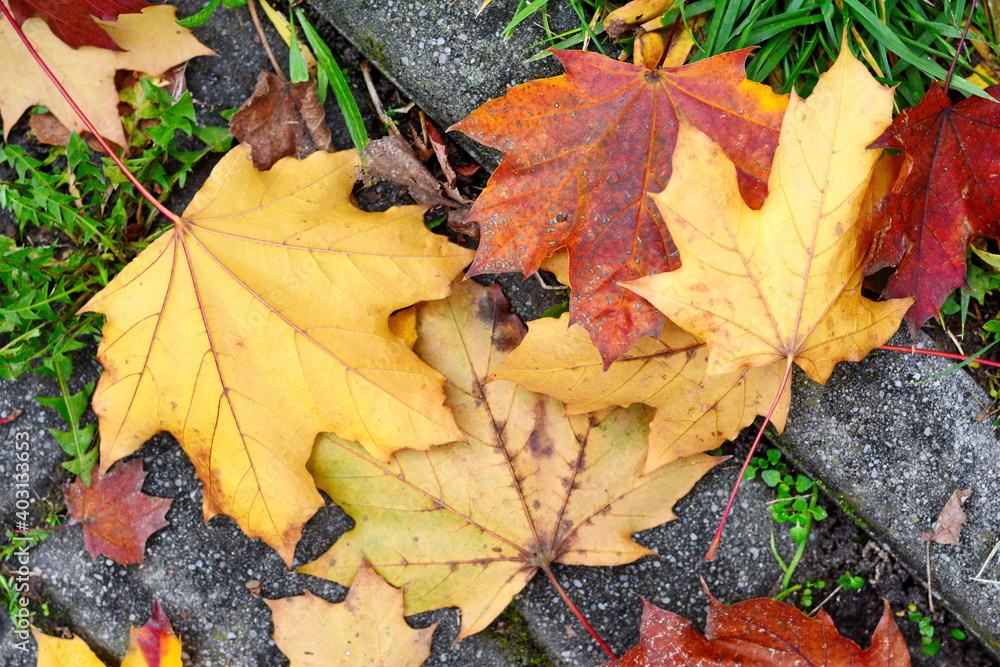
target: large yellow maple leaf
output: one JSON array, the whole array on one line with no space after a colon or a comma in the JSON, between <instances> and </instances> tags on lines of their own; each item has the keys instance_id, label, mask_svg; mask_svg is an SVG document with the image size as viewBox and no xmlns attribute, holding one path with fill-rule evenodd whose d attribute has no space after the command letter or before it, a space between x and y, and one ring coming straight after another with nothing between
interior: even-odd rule
<instances>
[{"instance_id":1,"label":"large yellow maple leaf","mask_svg":"<svg viewBox=\"0 0 1000 667\"><path fill-rule=\"evenodd\" d=\"M306 591L305 595L264 602L271 608L274 627L274 641L289 660L292 667L349 667L355 665L378 667L419 667L429 657L432 637L437 625L422 629L412 629L404 619L403 593L388 584L365 564L358 572L344 601L340 603L330 603Z\"/></svg>"},{"instance_id":2,"label":"large yellow maple leaf","mask_svg":"<svg viewBox=\"0 0 1000 667\"><path fill-rule=\"evenodd\" d=\"M552 396L566 403L567 414L583 414L616 405L625 407L640 402L655 408L657 412L650 424L649 449L644 466L644 475L680 457L711 450L734 438L760 414L765 414L782 384L783 365L775 364L716 375L705 375L707 351L703 343L668 320L658 340L646 336L604 372L601 355L584 328L578 325L568 326L569 314L558 319L546 318L529 323L528 336L498 366L491 378L513 381L530 390ZM783 429L790 401L790 390L786 386L780 404L771 419L779 432Z\"/></svg>"},{"instance_id":3,"label":"large yellow maple leaf","mask_svg":"<svg viewBox=\"0 0 1000 667\"><path fill-rule=\"evenodd\" d=\"M723 373L780 361L797 363L817 382L825 382L838 361L858 361L895 332L912 299L872 302L861 295L864 245L858 241L868 236L867 219L858 217L879 152L866 149L891 122L893 88L879 84L845 47L835 64L821 78L806 101L793 94L785 115L768 185L770 195L758 212L745 205L738 190L735 167L714 141L692 126L683 123L675 152L673 174L664 192L652 196L680 250L682 269L625 283L686 330L708 342L708 373Z\"/></svg>"},{"instance_id":4,"label":"large yellow maple leaf","mask_svg":"<svg viewBox=\"0 0 1000 667\"><path fill-rule=\"evenodd\" d=\"M119 99L114 80L116 70L129 70L157 75L198 55L214 55L214 51L201 44L188 30L177 25L175 8L168 5L147 7L139 14L123 14L115 21L97 21L123 50L117 52L91 46L72 48L54 35L42 19L33 17L24 22L22 29L56 77L88 117L101 135L121 146L126 142L118 111ZM0 19L0 116L6 137L21 115L33 105L44 105L71 131L83 132L87 129L76 113L28 52L9 22Z\"/></svg>"},{"instance_id":5,"label":"large yellow maple leaf","mask_svg":"<svg viewBox=\"0 0 1000 667\"><path fill-rule=\"evenodd\" d=\"M83 308L108 315L98 356L105 369L93 400L100 422L102 471L159 431L170 430L190 456L203 483L206 520L218 512L232 516L249 536L262 538L290 562L303 525L322 501L305 466L318 431L332 431L357 442L383 461L398 447L422 449L461 438L449 408L444 406L443 376L420 360L388 324L390 313L420 300L446 297L452 279L471 261L472 253L425 229L420 206L395 208L383 213L363 213L349 202L358 161L357 152L317 153L301 161L286 157L265 173L254 170L247 147L238 147L224 157L175 227L156 240Z\"/></svg>"},{"instance_id":6,"label":"large yellow maple leaf","mask_svg":"<svg viewBox=\"0 0 1000 667\"><path fill-rule=\"evenodd\" d=\"M330 434L319 437L310 465L318 486L355 519L357 525L316 561L303 567L302 571L349 585L364 560L392 585L403 588L407 614L450 606L461 608L461 638L485 628L540 568L551 579L552 562L580 565L615 565L629 562L652 552L631 540L631 534L676 518L671 508L719 459L702 454L678 459L643 477L650 410L642 405L567 417L563 403L506 381L484 382L504 356L521 341L525 327L510 312L497 286L488 290L470 282L460 286L448 300L419 304L416 352L448 378L447 396L466 441L424 452L398 451L390 463L381 462L355 444Z\"/></svg>"}]
</instances>

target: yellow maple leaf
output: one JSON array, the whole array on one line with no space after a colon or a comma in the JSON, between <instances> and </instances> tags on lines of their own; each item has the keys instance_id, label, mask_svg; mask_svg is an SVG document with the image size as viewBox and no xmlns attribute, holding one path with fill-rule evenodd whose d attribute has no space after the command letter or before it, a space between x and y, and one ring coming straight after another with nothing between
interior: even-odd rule
<instances>
[{"instance_id":1,"label":"yellow maple leaf","mask_svg":"<svg viewBox=\"0 0 1000 667\"><path fill-rule=\"evenodd\" d=\"M79 637L75 637L68 639L47 635L32 627L32 634L36 641L38 649L36 667L105 667L105 665L93 652L83 639Z\"/></svg>"},{"instance_id":2,"label":"yellow maple leaf","mask_svg":"<svg viewBox=\"0 0 1000 667\"><path fill-rule=\"evenodd\" d=\"M367 665L375 667L418 667L429 657L432 637L437 624L424 629L412 629L404 620L403 593L388 584L365 564L357 574L343 603L330 603L306 591L305 595L264 602L270 607L275 628L274 641L291 663L291 667L313 667Z\"/></svg>"},{"instance_id":3,"label":"yellow maple leaf","mask_svg":"<svg viewBox=\"0 0 1000 667\"><path fill-rule=\"evenodd\" d=\"M708 373L723 373L780 361L797 363L816 381L825 382L837 362L859 360L894 334L912 299L898 299L875 303L860 294L865 247L857 242L869 232L858 214L879 152L865 148L891 123L893 89L879 84L845 47L835 64L822 76L807 101L793 94L784 118L769 182L769 196L759 212L746 207L739 194L734 166L712 139L685 123L681 127L671 180L660 195L652 195L680 251L682 269L625 283L683 328L708 342Z\"/></svg>"},{"instance_id":4,"label":"yellow maple leaf","mask_svg":"<svg viewBox=\"0 0 1000 667\"><path fill-rule=\"evenodd\" d=\"M98 356L105 369L92 402L100 421L102 471L163 429L171 432L189 455L203 483L206 520L218 512L232 516L249 536L262 538L290 562L303 525L322 503L305 466L318 431L331 431L358 442L383 461L399 446L422 449L461 438L449 409L444 406L443 377L420 360L388 326L390 313L420 300L446 297L452 279L471 261L472 253L425 229L421 206L400 207L381 213L363 213L349 202L358 161L357 152L315 153L304 160L282 159L267 173L254 170L247 147L237 147L221 160L178 224L155 241L83 308L108 315Z\"/></svg>"},{"instance_id":5,"label":"yellow maple leaf","mask_svg":"<svg viewBox=\"0 0 1000 667\"><path fill-rule=\"evenodd\" d=\"M180 639L174 634L169 620L158 603L154 603L153 614L145 625L131 628L129 645L120 667L181 667L182 663L181 657L182 647ZM105 663L100 660L80 636L67 639L47 635L32 627L32 633L37 643L37 667L104 667Z\"/></svg>"},{"instance_id":6,"label":"yellow maple leaf","mask_svg":"<svg viewBox=\"0 0 1000 667\"><path fill-rule=\"evenodd\" d=\"M650 424L649 449L643 471L644 475L680 457L715 449L725 441L734 438L760 414L764 415L780 389L784 368L782 363L706 377L707 350L701 342L668 320L658 341L647 336L604 372L600 354L585 329L577 325L568 326L569 313L559 319L547 318L531 322L525 340L504 359L490 378L513 381L530 390L555 397L566 404L567 414L579 414L603 409L615 405L624 407L640 402L658 409ZM779 432L783 429L791 393L786 386L781 404L772 419Z\"/></svg>"},{"instance_id":7,"label":"yellow maple leaf","mask_svg":"<svg viewBox=\"0 0 1000 667\"><path fill-rule=\"evenodd\" d=\"M188 30L176 24L176 8L166 5L147 7L139 14L123 14L115 21L97 21L123 50L119 52L88 46L73 49L54 35L42 19L33 17L24 22L22 29L50 69L103 136L121 146L126 142L118 111L119 96L114 84L115 70L131 70L155 76L198 55L215 55L213 51L200 43ZM84 132L87 128L32 57L7 21L0 21L0 109L5 138L22 114L33 105L44 105L71 131Z\"/></svg>"},{"instance_id":8,"label":"yellow maple leaf","mask_svg":"<svg viewBox=\"0 0 1000 667\"><path fill-rule=\"evenodd\" d=\"M301 570L348 585L364 560L392 585L403 588L407 614L450 606L461 608L461 639L486 627L540 568L551 580L550 564L613 565L630 562L651 552L630 539L632 534L676 518L671 507L720 459L701 454L679 459L643 477L650 409L642 405L568 417L561 401L528 391L509 381L484 382L507 353L520 342L525 330L495 286L488 290L469 281L446 300L418 305L417 354L448 377L447 397L467 441L423 452L399 451L390 463L382 463L353 443L331 435L320 436L309 465L318 485L357 522L327 553Z\"/></svg>"}]
</instances>

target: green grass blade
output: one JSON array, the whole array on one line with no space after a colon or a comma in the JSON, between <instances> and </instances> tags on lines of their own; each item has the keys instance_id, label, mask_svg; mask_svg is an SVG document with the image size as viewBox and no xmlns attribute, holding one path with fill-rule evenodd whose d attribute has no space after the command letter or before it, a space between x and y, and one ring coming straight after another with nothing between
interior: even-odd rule
<instances>
[{"instance_id":1,"label":"green grass blade","mask_svg":"<svg viewBox=\"0 0 1000 667\"><path fill-rule=\"evenodd\" d=\"M359 109L342 71L336 62L329 47L323 41L304 15L301 10L296 10L296 16L311 47L316 56L320 68L324 70L345 120L349 133L356 148L360 153L370 141Z\"/></svg>"},{"instance_id":2,"label":"green grass blade","mask_svg":"<svg viewBox=\"0 0 1000 667\"><path fill-rule=\"evenodd\" d=\"M506 41L511 36L518 25L534 13L544 8L549 0L536 0L533 2L524 3L514 15L501 34Z\"/></svg>"},{"instance_id":3,"label":"green grass blade","mask_svg":"<svg viewBox=\"0 0 1000 667\"><path fill-rule=\"evenodd\" d=\"M860 23L874 36L876 40L882 43L902 60L916 68L933 79L944 80L948 72L940 65L920 57L915 53L867 7L858 0L844 0L845 5L850 8ZM988 95L981 89L960 77L954 77L951 82L954 89L971 96L983 97L989 99Z\"/></svg>"},{"instance_id":4,"label":"green grass blade","mask_svg":"<svg viewBox=\"0 0 1000 667\"><path fill-rule=\"evenodd\" d=\"M199 27L206 23L223 0L212 0L207 6L192 16L182 19L176 21L178 25L187 28L192 28Z\"/></svg>"}]
</instances>

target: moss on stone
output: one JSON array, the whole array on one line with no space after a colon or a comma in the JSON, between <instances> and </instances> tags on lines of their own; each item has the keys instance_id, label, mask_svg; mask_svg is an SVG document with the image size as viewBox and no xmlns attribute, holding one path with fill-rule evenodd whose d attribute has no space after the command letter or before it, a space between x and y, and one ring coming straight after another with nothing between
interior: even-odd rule
<instances>
[{"instance_id":1,"label":"moss on stone","mask_svg":"<svg viewBox=\"0 0 1000 667\"><path fill-rule=\"evenodd\" d=\"M493 622L485 632L490 639L495 642L504 656L516 667L555 667L555 662L537 646L525 620L511 603L497 620Z\"/></svg>"}]
</instances>

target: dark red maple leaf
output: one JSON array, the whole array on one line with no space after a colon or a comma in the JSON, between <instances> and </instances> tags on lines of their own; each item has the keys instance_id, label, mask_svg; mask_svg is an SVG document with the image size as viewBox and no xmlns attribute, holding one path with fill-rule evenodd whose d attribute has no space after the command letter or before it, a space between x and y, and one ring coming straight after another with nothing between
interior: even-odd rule
<instances>
[{"instance_id":1,"label":"dark red maple leaf","mask_svg":"<svg viewBox=\"0 0 1000 667\"><path fill-rule=\"evenodd\" d=\"M973 238L981 235L997 238L1000 232L1000 102L978 97L968 98L954 106L943 89L935 84L917 106L903 111L886 131L871 147L904 150L903 167L892 189L879 205L885 225L876 235L869 258L869 273L886 266L898 265L882 294L886 297L915 296L915 301L906 318L912 332L938 312L942 303L955 288L965 285L967 247ZM986 91L994 97L1000 97L1000 86L993 86Z\"/></svg>"},{"instance_id":2,"label":"dark red maple leaf","mask_svg":"<svg viewBox=\"0 0 1000 667\"><path fill-rule=\"evenodd\" d=\"M151 5L143 0L9 0L8 5L19 24L23 24L28 18L37 17L43 19L54 34L71 47L93 46L111 50L121 50L109 35L95 22L94 17L104 20L116 20L121 13L136 13Z\"/></svg>"},{"instance_id":3,"label":"dark red maple leaf","mask_svg":"<svg viewBox=\"0 0 1000 667\"><path fill-rule=\"evenodd\" d=\"M661 609L644 601L639 643L630 649L618 660L608 663L603 667L664 667L696 665L703 667L789 667L803 665L822 667L905 667L910 665L909 651L894 620L887 602L868 649L863 652L857 644L838 633L829 615L821 609L812 619L796 608L769 598L751 599L728 607L709 595L710 605L704 637L681 616Z\"/></svg>"},{"instance_id":4,"label":"dark red maple leaf","mask_svg":"<svg viewBox=\"0 0 1000 667\"><path fill-rule=\"evenodd\" d=\"M759 206L766 193L766 182L787 98L745 78L744 63L750 48L683 66L650 70L589 52L553 51L567 70L562 76L526 83L487 103L453 128L506 153L503 161L474 205L468 220L479 222L483 239L469 275L515 271L531 274L545 258L564 246L570 254L571 321L585 326L607 365L627 351L644 335L657 336L665 319L647 301L617 283L677 268L681 264L668 232L647 194L662 191L670 175L679 114L720 143L737 168L743 193L751 205Z\"/></svg>"},{"instance_id":5,"label":"dark red maple leaf","mask_svg":"<svg viewBox=\"0 0 1000 667\"><path fill-rule=\"evenodd\" d=\"M102 554L121 564L143 563L146 540L155 532L168 525L165 516L171 505L173 499L148 496L141 491L146 474L142 467L142 459L134 459L115 466L109 474L103 476L95 472L89 489L80 479L63 487L70 517L82 524L86 548L94 558Z\"/></svg>"}]
</instances>

